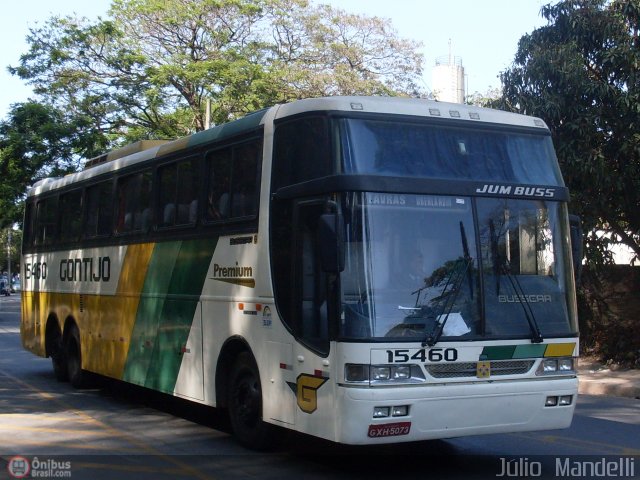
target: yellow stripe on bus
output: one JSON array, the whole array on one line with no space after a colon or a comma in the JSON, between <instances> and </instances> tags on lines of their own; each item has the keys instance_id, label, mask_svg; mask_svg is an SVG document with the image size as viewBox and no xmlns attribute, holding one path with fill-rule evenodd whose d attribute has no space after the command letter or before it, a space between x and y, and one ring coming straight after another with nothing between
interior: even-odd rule
<instances>
[{"instance_id":1,"label":"yellow stripe on bus","mask_svg":"<svg viewBox=\"0 0 640 480\"><path fill-rule=\"evenodd\" d=\"M128 245L124 259L115 296L97 296L93 298L97 303L91 310L101 313L87 320L83 345L83 351L88 353L82 357L86 362L84 367L88 369L113 378L121 379L125 364L140 298L149 263L154 247L153 243Z\"/></svg>"},{"instance_id":2,"label":"yellow stripe on bus","mask_svg":"<svg viewBox=\"0 0 640 480\"><path fill-rule=\"evenodd\" d=\"M548 344L543 357L553 357L572 356L575 348L575 343L560 343L556 344Z\"/></svg>"}]
</instances>

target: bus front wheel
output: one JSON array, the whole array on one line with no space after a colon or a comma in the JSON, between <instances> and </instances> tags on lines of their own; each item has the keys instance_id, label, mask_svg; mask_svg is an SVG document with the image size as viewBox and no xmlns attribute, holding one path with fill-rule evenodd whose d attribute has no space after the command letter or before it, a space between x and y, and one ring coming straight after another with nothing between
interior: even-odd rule
<instances>
[{"instance_id":1,"label":"bus front wheel","mask_svg":"<svg viewBox=\"0 0 640 480\"><path fill-rule=\"evenodd\" d=\"M274 427L262 421L262 393L258 369L253 356L247 352L243 352L237 358L233 366L229 377L228 404L229 416L234 435L241 444L252 449L263 450L274 446L276 433Z\"/></svg>"}]
</instances>

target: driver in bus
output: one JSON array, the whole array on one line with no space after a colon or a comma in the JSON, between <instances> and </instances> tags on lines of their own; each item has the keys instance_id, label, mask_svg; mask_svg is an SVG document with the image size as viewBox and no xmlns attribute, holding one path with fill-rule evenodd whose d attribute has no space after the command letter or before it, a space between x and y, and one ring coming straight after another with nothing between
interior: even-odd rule
<instances>
[{"instance_id":1,"label":"driver in bus","mask_svg":"<svg viewBox=\"0 0 640 480\"><path fill-rule=\"evenodd\" d=\"M414 290L425 286L427 275L424 270L424 256L417 250L415 249L410 252L406 266L402 271L399 279L402 286L414 289Z\"/></svg>"}]
</instances>

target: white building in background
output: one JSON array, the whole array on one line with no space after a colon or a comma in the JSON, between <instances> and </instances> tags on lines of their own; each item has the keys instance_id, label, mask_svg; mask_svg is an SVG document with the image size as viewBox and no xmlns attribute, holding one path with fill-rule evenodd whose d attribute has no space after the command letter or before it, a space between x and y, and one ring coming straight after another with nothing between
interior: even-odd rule
<instances>
[{"instance_id":1,"label":"white building in background","mask_svg":"<svg viewBox=\"0 0 640 480\"><path fill-rule=\"evenodd\" d=\"M456 57L452 55L451 42L449 42L449 55L436 58L435 65L432 71L432 92L435 99L439 101L457 103L464 103L465 99L465 75L461 57Z\"/></svg>"}]
</instances>

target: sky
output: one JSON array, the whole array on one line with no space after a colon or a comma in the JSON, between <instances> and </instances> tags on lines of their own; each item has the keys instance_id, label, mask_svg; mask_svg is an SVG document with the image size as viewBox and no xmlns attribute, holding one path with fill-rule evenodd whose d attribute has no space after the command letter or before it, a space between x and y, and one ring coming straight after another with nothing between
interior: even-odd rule
<instances>
[{"instance_id":1,"label":"sky","mask_svg":"<svg viewBox=\"0 0 640 480\"><path fill-rule=\"evenodd\" d=\"M450 41L453 55L461 58L466 77L466 89L469 94L476 92L484 93L500 86L499 74L511 64L517 49L517 42L522 36L547 23L540 16L540 8L551 0L403 0L316 0L316 3L327 3L352 13L389 18L400 37L419 41L423 43L421 51L425 57L423 81L423 86L431 92L431 72L437 57L448 55ZM7 65L17 66L21 54L26 53L28 46L25 39L30 29L42 24L53 15L77 14L93 19L106 16L111 0L11 0L3 4L3 24L0 34L0 118L5 119L11 104L27 101L31 94L31 88L18 78L7 73Z\"/></svg>"}]
</instances>

